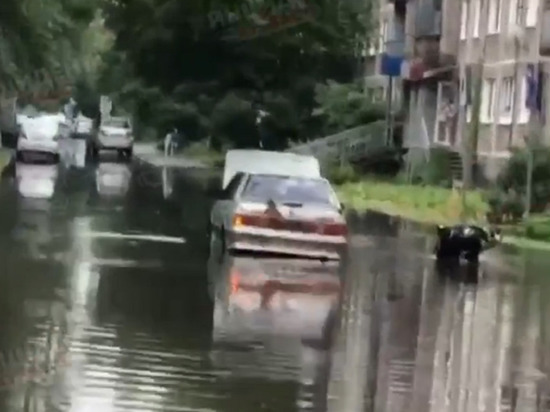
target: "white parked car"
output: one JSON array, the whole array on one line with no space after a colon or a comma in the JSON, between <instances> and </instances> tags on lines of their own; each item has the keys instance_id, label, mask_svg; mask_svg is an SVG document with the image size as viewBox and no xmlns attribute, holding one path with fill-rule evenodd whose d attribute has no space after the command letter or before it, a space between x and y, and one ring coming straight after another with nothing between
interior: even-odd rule
<instances>
[{"instance_id":1,"label":"white parked car","mask_svg":"<svg viewBox=\"0 0 550 412\"><path fill-rule=\"evenodd\" d=\"M60 156L60 147L59 143L60 133L60 116L47 114L32 118L21 118L19 137L17 143L16 157L19 162L31 162L34 160L46 160L55 163L59 162Z\"/></svg>"},{"instance_id":2,"label":"white parked car","mask_svg":"<svg viewBox=\"0 0 550 412\"><path fill-rule=\"evenodd\" d=\"M343 208L329 182L321 176L318 160L310 156L254 150L241 150L227 152L223 188L211 211L209 226L211 253L219 246L221 256L227 251L264 252L324 259L341 259L347 250L348 237L346 220L342 214Z\"/></svg>"},{"instance_id":3,"label":"white parked car","mask_svg":"<svg viewBox=\"0 0 550 412\"><path fill-rule=\"evenodd\" d=\"M122 117L113 117L102 122L97 133L95 135L91 144L91 149L93 157L97 157L101 150L116 150L120 155L124 155L128 158L132 158L134 140L133 131L129 119Z\"/></svg>"}]
</instances>

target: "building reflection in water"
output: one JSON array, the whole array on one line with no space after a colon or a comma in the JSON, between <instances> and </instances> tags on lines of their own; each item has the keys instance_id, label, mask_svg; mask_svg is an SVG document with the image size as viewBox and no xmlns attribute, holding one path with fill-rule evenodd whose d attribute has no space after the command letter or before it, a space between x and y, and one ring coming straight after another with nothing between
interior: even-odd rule
<instances>
[{"instance_id":1,"label":"building reflection in water","mask_svg":"<svg viewBox=\"0 0 550 412\"><path fill-rule=\"evenodd\" d=\"M547 391L546 369L541 354L547 354L549 346L541 334L541 285L526 287L487 264L482 270L489 271L488 280L475 285L468 285L442 278L435 273L433 260L427 257L432 246L425 236L413 235L410 228L404 228L405 233L393 238L372 237L371 247L352 247L342 308L342 316L333 354L328 387L328 411L409 411L413 412L540 411L548 410L544 404ZM523 276L528 278L538 271L531 266Z\"/></svg>"}]
</instances>

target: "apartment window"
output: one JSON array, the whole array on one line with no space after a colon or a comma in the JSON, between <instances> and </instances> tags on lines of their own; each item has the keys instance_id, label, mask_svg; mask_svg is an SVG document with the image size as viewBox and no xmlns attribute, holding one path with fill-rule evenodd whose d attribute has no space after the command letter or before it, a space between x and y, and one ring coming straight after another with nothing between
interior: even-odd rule
<instances>
[{"instance_id":1,"label":"apartment window","mask_svg":"<svg viewBox=\"0 0 550 412\"><path fill-rule=\"evenodd\" d=\"M481 21L482 4L482 0L475 0L476 2L475 6L474 25L474 31L473 33L474 37L479 37L480 33L480 28L482 20Z\"/></svg>"},{"instance_id":2,"label":"apartment window","mask_svg":"<svg viewBox=\"0 0 550 412\"><path fill-rule=\"evenodd\" d=\"M389 25L388 21L384 20L381 25L380 30L380 34L379 53L383 53L385 49L385 45L388 37Z\"/></svg>"},{"instance_id":3,"label":"apartment window","mask_svg":"<svg viewBox=\"0 0 550 412\"><path fill-rule=\"evenodd\" d=\"M523 0L524 3L526 3L526 8L524 9L525 21L525 25L528 27L534 27L537 25L539 4L539 0Z\"/></svg>"},{"instance_id":4,"label":"apartment window","mask_svg":"<svg viewBox=\"0 0 550 412\"><path fill-rule=\"evenodd\" d=\"M502 115L510 115L512 111L514 96L515 83L513 77L507 77L502 79L502 86L500 94L500 110Z\"/></svg>"},{"instance_id":5,"label":"apartment window","mask_svg":"<svg viewBox=\"0 0 550 412\"><path fill-rule=\"evenodd\" d=\"M490 8L489 15L489 33L497 33L500 31L501 9L502 4L502 0L492 0L489 4Z\"/></svg>"},{"instance_id":6,"label":"apartment window","mask_svg":"<svg viewBox=\"0 0 550 412\"><path fill-rule=\"evenodd\" d=\"M494 105L496 88L495 90L495 79L488 79L484 81L482 106L483 120L486 122L492 122L493 120Z\"/></svg>"},{"instance_id":7,"label":"apartment window","mask_svg":"<svg viewBox=\"0 0 550 412\"><path fill-rule=\"evenodd\" d=\"M468 18L469 4L466 0L462 2L461 13L461 39L466 39L467 37L467 28Z\"/></svg>"},{"instance_id":8,"label":"apartment window","mask_svg":"<svg viewBox=\"0 0 550 412\"><path fill-rule=\"evenodd\" d=\"M513 7L511 13L513 17L514 15L515 24L518 26L523 27L525 18L524 19L526 12L526 0L517 0L513 3L515 3L515 7Z\"/></svg>"}]
</instances>

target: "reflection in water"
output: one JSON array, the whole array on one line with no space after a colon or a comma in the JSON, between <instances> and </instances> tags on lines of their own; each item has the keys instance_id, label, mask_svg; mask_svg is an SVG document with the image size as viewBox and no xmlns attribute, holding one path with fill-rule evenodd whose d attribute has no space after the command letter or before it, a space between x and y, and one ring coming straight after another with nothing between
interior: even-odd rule
<instances>
[{"instance_id":1,"label":"reflection in water","mask_svg":"<svg viewBox=\"0 0 550 412\"><path fill-rule=\"evenodd\" d=\"M58 176L58 164L31 164L19 162L15 164L15 173L17 188L20 195L25 198L36 199L51 199L54 195L56 183Z\"/></svg>"},{"instance_id":2,"label":"reflection in water","mask_svg":"<svg viewBox=\"0 0 550 412\"><path fill-rule=\"evenodd\" d=\"M488 276L470 286L439 274L430 255L433 244L417 227L381 219L378 215L356 216L355 233L368 241L353 244L345 270L331 263L236 256L207 262L200 249L203 215L207 217L206 196L178 178L169 203L149 185L128 192L123 208L100 208L105 201L87 202L90 186L97 186L93 175L72 170L66 185L56 187L69 201L65 211L39 207L35 199L26 199L7 183L0 194L0 310L2 359L9 359L20 381L3 392L1 410L18 411L33 403L38 410L91 411L262 411L409 412L546 411L550 362L550 329L545 323L550 314L548 254L528 254L524 269L481 263ZM30 379L21 377L31 364L24 349L35 343L41 348L40 370L53 370ZM54 346L69 341L70 363L61 363ZM25 235L14 241L13 226ZM161 173L155 173L156 189L160 187ZM134 178L134 186L144 185L143 179ZM123 175L126 164L114 167ZM64 252L64 259L54 259L58 251ZM111 167L105 175L118 174ZM207 296L207 278L212 300Z\"/></svg>"},{"instance_id":3,"label":"reflection in water","mask_svg":"<svg viewBox=\"0 0 550 412\"><path fill-rule=\"evenodd\" d=\"M330 358L325 350L330 350L341 285L338 263L276 259L256 259L248 257L228 257L220 265L215 257L209 261L209 278L214 305L213 348L210 357L217 368L229 369L234 376L286 381L293 380L302 383L297 406L299 410L308 410L312 407L321 410L325 397L325 379Z\"/></svg>"},{"instance_id":4,"label":"reflection in water","mask_svg":"<svg viewBox=\"0 0 550 412\"><path fill-rule=\"evenodd\" d=\"M174 177L172 168L164 167L162 169L162 183L163 195L164 199L167 199L172 196L173 190Z\"/></svg>"},{"instance_id":5,"label":"reflection in water","mask_svg":"<svg viewBox=\"0 0 550 412\"><path fill-rule=\"evenodd\" d=\"M130 186L131 174L128 164L122 163L101 163L96 171L96 187L97 191L100 196L124 196L128 191Z\"/></svg>"},{"instance_id":6,"label":"reflection in water","mask_svg":"<svg viewBox=\"0 0 550 412\"><path fill-rule=\"evenodd\" d=\"M477 285L462 284L433 273L433 260L409 252L419 246L417 242L409 242L407 246L402 238L393 239L375 238L373 248L352 248L350 255L350 268L346 276L347 285L342 310L342 322L333 356L333 369L342 370L341 378L332 369L329 387L330 398L329 411L355 410L398 411L466 412L511 410L518 411L546 411L547 373L541 366L541 319L540 280L534 289L500 279L497 272L488 275L498 282L482 281ZM395 281L401 293L390 300L388 294L392 272L397 274ZM486 264L483 270L490 272L499 270ZM426 256L430 251L430 245L424 237ZM525 272L527 277L536 272L532 267Z\"/></svg>"},{"instance_id":7,"label":"reflection in water","mask_svg":"<svg viewBox=\"0 0 550 412\"><path fill-rule=\"evenodd\" d=\"M60 148L60 153L61 161L67 166L82 169L86 166L86 141L84 140L69 138L65 138Z\"/></svg>"}]
</instances>

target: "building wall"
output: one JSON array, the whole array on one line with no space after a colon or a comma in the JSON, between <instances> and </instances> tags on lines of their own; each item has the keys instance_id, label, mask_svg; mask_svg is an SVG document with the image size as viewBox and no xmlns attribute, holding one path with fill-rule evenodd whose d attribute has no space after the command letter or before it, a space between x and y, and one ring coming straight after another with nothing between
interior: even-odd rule
<instances>
[{"instance_id":1,"label":"building wall","mask_svg":"<svg viewBox=\"0 0 550 412\"><path fill-rule=\"evenodd\" d=\"M540 41L542 21L542 0L526 0L523 23L517 21L517 0L488 0L488 7L480 6L483 0L461 1L461 19L460 42L458 51L459 59L472 67L477 64L483 63L483 78L482 95L478 141L478 153L482 162L482 168L492 176L498 173L497 169L503 165L511 147L524 147L525 139L532 130L534 120L525 104L527 95L526 78L528 63L537 64L540 60ZM465 120L468 124L467 131L471 123L471 107ZM497 2L499 6L500 18L496 19ZM495 157L495 161L490 161L490 157Z\"/></svg>"}]
</instances>

